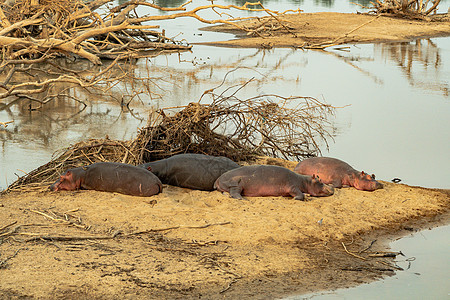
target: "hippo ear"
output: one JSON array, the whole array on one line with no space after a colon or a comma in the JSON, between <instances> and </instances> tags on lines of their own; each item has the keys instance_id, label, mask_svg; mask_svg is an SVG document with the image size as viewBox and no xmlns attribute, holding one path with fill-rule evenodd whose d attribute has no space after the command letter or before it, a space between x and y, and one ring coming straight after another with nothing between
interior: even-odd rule
<instances>
[{"instance_id":1,"label":"hippo ear","mask_svg":"<svg viewBox=\"0 0 450 300\"><path fill-rule=\"evenodd\" d=\"M363 171L361 171L361 175L364 176L365 174L365 172Z\"/></svg>"},{"instance_id":2,"label":"hippo ear","mask_svg":"<svg viewBox=\"0 0 450 300\"><path fill-rule=\"evenodd\" d=\"M375 179L375 174L373 174L371 175L372 179L376 180Z\"/></svg>"},{"instance_id":3,"label":"hippo ear","mask_svg":"<svg viewBox=\"0 0 450 300\"><path fill-rule=\"evenodd\" d=\"M148 166L147 169L148 171L152 171L152 170L151 166Z\"/></svg>"},{"instance_id":4,"label":"hippo ear","mask_svg":"<svg viewBox=\"0 0 450 300\"><path fill-rule=\"evenodd\" d=\"M315 182L320 182L321 184L321 181L318 175L313 174L312 177L312 181Z\"/></svg>"}]
</instances>

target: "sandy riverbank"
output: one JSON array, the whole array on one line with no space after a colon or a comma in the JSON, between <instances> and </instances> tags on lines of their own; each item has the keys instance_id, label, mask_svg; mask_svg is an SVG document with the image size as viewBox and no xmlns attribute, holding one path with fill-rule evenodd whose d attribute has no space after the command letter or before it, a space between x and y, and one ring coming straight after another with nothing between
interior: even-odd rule
<instances>
[{"instance_id":1,"label":"sandy riverbank","mask_svg":"<svg viewBox=\"0 0 450 300\"><path fill-rule=\"evenodd\" d=\"M356 285L386 275L393 275L392 258L369 258L367 251L359 254L375 238L379 239L369 251L386 250L379 238L386 235L449 221L450 195L449 190L433 190L386 182L385 188L374 192L359 191L352 188L339 189L332 197L317 198L308 196L304 202L282 197L255 197L242 201L217 192L196 191L168 186L163 193L153 197L145 198L93 191L65 192L38 192L12 193L0 197L0 263L0 293L3 297L72 298L145 298L152 297L175 298L238 298L259 299ZM267 158L263 163L279 164L292 168L296 163ZM347 250L365 258L361 259L346 253L341 242L347 244ZM322 225L317 224L323 218Z\"/></svg>"},{"instance_id":2,"label":"sandy riverbank","mask_svg":"<svg viewBox=\"0 0 450 300\"><path fill-rule=\"evenodd\" d=\"M253 30L258 29L258 34L249 35L244 31L232 25L221 25L202 28L203 30L235 33L237 38L232 40L219 42L203 43L214 45L230 47L261 47L265 48L276 47L300 47L309 45L320 44L370 43L392 41L405 41L417 38L426 38L450 35L450 18L446 15L441 15L439 21L431 22L403 19L384 16L375 16L365 14L323 12L319 13L311 13L289 14L281 16L276 20L271 20L267 17L260 20L255 19L238 22L238 26ZM261 24L266 24L263 28Z\"/></svg>"}]
</instances>

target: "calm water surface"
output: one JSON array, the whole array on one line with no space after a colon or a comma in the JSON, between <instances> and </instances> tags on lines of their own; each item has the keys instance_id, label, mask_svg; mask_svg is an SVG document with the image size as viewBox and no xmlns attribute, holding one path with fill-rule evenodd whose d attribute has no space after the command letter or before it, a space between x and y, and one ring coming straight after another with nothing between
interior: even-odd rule
<instances>
[{"instance_id":1,"label":"calm water surface","mask_svg":"<svg viewBox=\"0 0 450 300\"><path fill-rule=\"evenodd\" d=\"M365 284L354 288L346 289L342 289L330 292L317 293L286 298L286 300L302 300L306 299L321 300L328 300L363 299L367 300L390 299L407 299L411 300L430 299L450 299L450 287L448 283L450 276L450 242L447 235L450 231L450 226L445 226L419 232L391 243L391 246L394 251L401 251L406 257L398 256L396 260L398 266L402 267L405 271L400 271L394 276L369 284Z\"/></svg>"},{"instance_id":2,"label":"calm water surface","mask_svg":"<svg viewBox=\"0 0 450 300\"><path fill-rule=\"evenodd\" d=\"M388 181L397 176L406 184L440 188L450 188L450 97L450 38L434 38L401 43L350 45L347 51L330 50L325 52L284 49L231 49L194 45L193 52L160 56L147 60L139 60L137 73L150 71L155 77L165 78L157 91L162 97L144 98L131 104L132 112L124 110L117 103L105 102L90 98L90 104L82 112L77 102L54 102L41 111L29 111L26 104L0 107L0 121L15 121L6 128L0 127L0 190L15 179L47 162L55 151L85 139L109 137L115 139L129 139L136 136L137 128L145 125L150 109L182 105L198 100L204 91L220 84L230 70L238 69L227 76L227 86L245 82L255 76L254 81L238 94L241 99L271 92L282 96L311 96L338 107L333 123L334 141L329 140L329 148L322 146L322 155L339 157L359 169L376 174L379 179ZM403 271L393 278L356 288L354 293L344 297L359 298L368 286L375 286L368 294L375 298L397 278L407 278L391 285L409 290L413 282L431 282L433 287L420 290L414 294L416 298L438 298L443 295L438 287L448 285L448 278L437 271L443 268L440 262L445 257L448 271L448 254L428 255L422 260L417 258L416 265L433 260L438 266L434 272L420 272L420 276ZM161 23L167 35L192 42L215 41L234 38L229 34L198 31L206 25L187 18ZM265 7L280 10L302 8L305 12L326 11L353 12L364 10L347 1L280 1L263 1ZM439 241L446 243L447 254L449 226L441 228ZM441 11L446 11L450 1L441 1ZM176 6L185 1L158 1ZM225 4L241 4L245 1L224 1ZM411 249L428 251L421 243L420 250L414 245ZM212 13L205 13L205 17L211 17ZM250 15L241 12L234 15Z\"/></svg>"}]
</instances>

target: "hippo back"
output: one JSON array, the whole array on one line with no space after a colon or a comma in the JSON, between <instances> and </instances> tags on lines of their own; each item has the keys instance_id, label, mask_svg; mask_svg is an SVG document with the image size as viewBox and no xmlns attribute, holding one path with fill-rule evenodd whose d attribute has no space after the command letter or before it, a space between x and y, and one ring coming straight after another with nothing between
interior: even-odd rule
<instances>
[{"instance_id":1,"label":"hippo back","mask_svg":"<svg viewBox=\"0 0 450 300\"><path fill-rule=\"evenodd\" d=\"M86 174L82 186L82 188L100 191L113 192L137 196L151 196L160 193L162 190L162 185L158 177L147 170L132 165L112 162L99 162L91 165L87 167Z\"/></svg>"},{"instance_id":2,"label":"hippo back","mask_svg":"<svg viewBox=\"0 0 450 300\"><path fill-rule=\"evenodd\" d=\"M154 173L163 183L187 188L210 191L214 190L214 183L216 179L226 172L239 167L239 165L226 157L218 157L201 154L180 154L161 160L144 164L139 166L146 168L150 167L152 173Z\"/></svg>"}]
</instances>

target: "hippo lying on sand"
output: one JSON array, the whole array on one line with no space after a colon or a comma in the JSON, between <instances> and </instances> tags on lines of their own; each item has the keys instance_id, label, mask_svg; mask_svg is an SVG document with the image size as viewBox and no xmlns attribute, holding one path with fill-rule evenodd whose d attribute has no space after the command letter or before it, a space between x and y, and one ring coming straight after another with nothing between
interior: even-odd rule
<instances>
[{"instance_id":1,"label":"hippo lying on sand","mask_svg":"<svg viewBox=\"0 0 450 300\"><path fill-rule=\"evenodd\" d=\"M165 184L194 189L211 191L214 190L214 183L219 176L228 171L239 167L239 165L226 157L217 157L200 154L179 154L168 158L143 164L138 166L148 169L153 173Z\"/></svg>"},{"instance_id":2,"label":"hippo lying on sand","mask_svg":"<svg viewBox=\"0 0 450 300\"><path fill-rule=\"evenodd\" d=\"M162 189L161 181L153 174L147 170L131 165L112 162L99 162L85 167L73 168L68 170L54 183L49 188L54 191L84 189L111 192L116 192L129 195L138 196L151 196L160 193Z\"/></svg>"},{"instance_id":3,"label":"hippo lying on sand","mask_svg":"<svg viewBox=\"0 0 450 300\"><path fill-rule=\"evenodd\" d=\"M251 166L246 166L231 170L225 173L216 180L215 187L218 191L225 192L229 192L231 197L238 199L242 199L241 195L248 196L291 196L298 200L304 200L304 193L308 193L312 196L329 196L333 195L334 191L333 187L324 184L316 178L297 174L283 167L270 165L253 165Z\"/></svg>"},{"instance_id":4,"label":"hippo lying on sand","mask_svg":"<svg viewBox=\"0 0 450 300\"><path fill-rule=\"evenodd\" d=\"M295 172L306 175L317 175L325 184L331 184L336 188L340 188L345 185L348 186L352 186L359 190L373 191L377 189L384 188L382 184L375 180L375 175L370 175L363 172L359 172L343 161L334 158L324 157L318 157L306 159L299 163L294 169Z\"/></svg>"}]
</instances>

